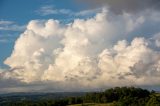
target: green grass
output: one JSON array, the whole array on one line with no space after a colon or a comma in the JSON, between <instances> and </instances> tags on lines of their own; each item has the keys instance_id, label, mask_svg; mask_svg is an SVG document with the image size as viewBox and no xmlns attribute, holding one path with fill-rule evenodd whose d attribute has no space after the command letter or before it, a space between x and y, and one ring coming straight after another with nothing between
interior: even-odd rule
<instances>
[{"instance_id":1,"label":"green grass","mask_svg":"<svg viewBox=\"0 0 160 106\"><path fill-rule=\"evenodd\" d=\"M83 104L84 105L80 104L68 105L69 106L113 106L113 104L111 103L104 104L92 103L87 103Z\"/></svg>"}]
</instances>

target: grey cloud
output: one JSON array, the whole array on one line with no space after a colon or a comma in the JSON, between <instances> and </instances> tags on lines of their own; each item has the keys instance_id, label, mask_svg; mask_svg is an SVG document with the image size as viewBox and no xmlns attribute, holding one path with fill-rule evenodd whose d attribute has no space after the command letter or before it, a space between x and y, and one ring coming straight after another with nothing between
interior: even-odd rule
<instances>
[{"instance_id":1,"label":"grey cloud","mask_svg":"<svg viewBox=\"0 0 160 106\"><path fill-rule=\"evenodd\" d=\"M76 0L79 2L77 3L82 3L83 5L83 3L87 4L90 8L93 8L101 6L109 6L111 10L117 13L121 13L123 11L130 12L134 13L135 12L141 11L147 9L154 9L159 10L160 8L159 9L160 5L160 1L158 0Z\"/></svg>"}]
</instances>

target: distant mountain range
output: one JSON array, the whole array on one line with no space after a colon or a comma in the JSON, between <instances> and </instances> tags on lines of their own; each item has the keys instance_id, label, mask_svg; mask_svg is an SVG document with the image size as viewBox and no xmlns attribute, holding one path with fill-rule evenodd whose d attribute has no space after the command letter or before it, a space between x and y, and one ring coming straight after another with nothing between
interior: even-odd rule
<instances>
[{"instance_id":1,"label":"distant mountain range","mask_svg":"<svg viewBox=\"0 0 160 106\"><path fill-rule=\"evenodd\" d=\"M85 92L62 92L48 93L32 92L26 93L20 92L22 93L14 93L0 94L0 103L2 102L6 102L10 101L8 102L14 101L29 100L33 100L31 101L35 100L34 101L38 100L42 100L47 98L48 99L59 99L67 97L73 97L71 96L75 97L82 96L86 94Z\"/></svg>"}]
</instances>

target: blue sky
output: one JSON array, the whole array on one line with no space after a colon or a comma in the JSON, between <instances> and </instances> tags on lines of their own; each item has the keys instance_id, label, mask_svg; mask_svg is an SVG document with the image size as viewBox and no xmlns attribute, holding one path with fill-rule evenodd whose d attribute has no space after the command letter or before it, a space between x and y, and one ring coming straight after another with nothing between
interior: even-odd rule
<instances>
[{"instance_id":1,"label":"blue sky","mask_svg":"<svg viewBox=\"0 0 160 106\"><path fill-rule=\"evenodd\" d=\"M160 80L160 7L160 1L158 0L112 0L34 0L0 0L0 92L14 92L21 91L19 92L36 91L71 91L92 90L116 86L123 86L130 85L151 88L160 90L159 84Z\"/></svg>"}]
</instances>

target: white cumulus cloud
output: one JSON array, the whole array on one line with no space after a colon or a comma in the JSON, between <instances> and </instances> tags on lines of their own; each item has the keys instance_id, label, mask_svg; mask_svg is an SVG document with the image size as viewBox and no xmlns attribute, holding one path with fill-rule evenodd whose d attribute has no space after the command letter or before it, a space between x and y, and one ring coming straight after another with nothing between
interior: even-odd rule
<instances>
[{"instance_id":1,"label":"white cumulus cloud","mask_svg":"<svg viewBox=\"0 0 160 106\"><path fill-rule=\"evenodd\" d=\"M159 84L160 80L160 51L150 47L150 43L154 43L143 37L136 37L130 41L124 40L127 34L135 30L141 26L145 21L144 16L134 17L132 15L122 14L116 17L104 9L101 13L97 13L96 16L89 19L75 19L74 22L65 25L56 20L51 19L46 21L42 20L34 20L30 21L25 32L20 35L15 44L14 49L10 57L5 60L5 64L10 67L10 71L1 72L1 80L14 80L20 83L29 84L36 84L38 85L41 81L41 84L56 89L58 88L62 90L71 89L93 89L105 87L109 86L136 85L148 85Z\"/></svg>"}]
</instances>

